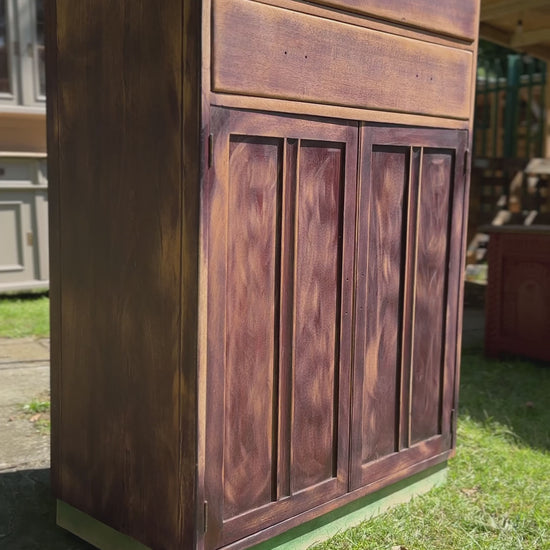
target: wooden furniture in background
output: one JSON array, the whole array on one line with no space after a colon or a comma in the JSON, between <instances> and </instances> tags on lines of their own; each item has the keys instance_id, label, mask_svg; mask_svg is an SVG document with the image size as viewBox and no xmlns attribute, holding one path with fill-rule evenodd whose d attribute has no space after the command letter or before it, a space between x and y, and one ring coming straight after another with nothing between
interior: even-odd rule
<instances>
[{"instance_id":1,"label":"wooden furniture in background","mask_svg":"<svg viewBox=\"0 0 550 550\"><path fill-rule=\"evenodd\" d=\"M496 227L490 226L483 229L490 234L488 259L489 271L486 304L485 350L489 356L498 356L504 354L515 354L550 362L550 226L506 226Z\"/></svg>"},{"instance_id":2,"label":"wooden furniture in background","mask_svg":"<svg viewBox=\"0 0 550 550\"><path fill-rule=\"evenodd\" d=\"M52 270L52 481L59 504L59 522L102 548L100 521L154 549L249 547L443 462L453 454L458 380L463 262L478 1L419 2L404 12L400 3L343 1L245 0L120 2L112 0L59 0L49 3L48 77Z\"/></svg>"},{"instance_id":3,"label":"wooden furniture in background","mask_svg":"<svg viewBox=\"0 0 550 550\"><path fill-rule=\"evenodd\" d=\"M0 292L10 292L47 289L49 280L48 238L48 212L46 155L38 153L0 153Z\"/></svg>"}]
</instances>

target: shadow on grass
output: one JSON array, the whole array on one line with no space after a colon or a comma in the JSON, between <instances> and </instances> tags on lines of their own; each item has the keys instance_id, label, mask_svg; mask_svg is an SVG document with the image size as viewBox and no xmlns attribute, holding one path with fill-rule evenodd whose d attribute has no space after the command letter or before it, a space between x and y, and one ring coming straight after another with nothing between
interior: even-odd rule
<instances>
[{"instance_id":1,"label":"shadow on grass","mask_svg":"<svg viewBox=\"0 0 550 550\"><path fill-rule=\"evenodd\" d=\"M51 493L48 469L39 469L0 473L0 548L8 550L94 550L91 546L57 526L55 519L55 500Z\"/></svg>"},{"instance_id":2,"label":"shadow on grass","mask_svg":"<svg viewBox=\"0 0 550 550\"><path fill-rule=\"evenodd\" d=\"M550 365L521 359L494 360L486 359L480 351L465 350L462 357L459 411L461 416L469 415L472 419L485 423L499 423L508 429L507 434L519 443L543 450L550 450Z\"/></svg>"},{"instance_id":3,"label":"shadow on grass","mask_svg":"<svg viewBox=\"0 0 550 550\"><path fill-rule=\"evenodd\" d=\"M37 290L35 291L15 292L11 292L5 293L0 295L0 299L4 301L9 302L29 301L38 300L49 296L49 290Z\"/></svg>"}]
</instances>

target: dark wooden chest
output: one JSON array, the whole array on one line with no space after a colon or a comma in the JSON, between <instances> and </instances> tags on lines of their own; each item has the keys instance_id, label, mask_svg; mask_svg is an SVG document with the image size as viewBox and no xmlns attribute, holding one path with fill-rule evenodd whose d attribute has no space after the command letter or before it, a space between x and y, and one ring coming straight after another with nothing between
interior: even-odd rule
<instances>
[{"instance_id":1,"label":"dark wooden chest","mask_svg":"<svg viewBox=\"0 0 550 550\"><path fill-rule=\"evenodd\" d=\"M86 536L67 519L66 504L154 549L248 547L445 461L454 451L460 339L462 278L478 14L477 0L370 1L228 0L180 1L51 0L48 12L48 104L52 269L52 482L60 505L60 523Z\"/></svg>"}]
</instances>

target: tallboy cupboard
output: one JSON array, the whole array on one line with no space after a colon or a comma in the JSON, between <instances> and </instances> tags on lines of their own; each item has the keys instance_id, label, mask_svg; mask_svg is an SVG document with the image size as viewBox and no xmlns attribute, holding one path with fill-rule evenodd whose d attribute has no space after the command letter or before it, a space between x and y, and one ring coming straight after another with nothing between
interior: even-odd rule
<instances>
[{"instance_id":1,"label":"tallboy cupboard","mask_svg":"<svg viewBox=\"0 0 550 550\"><path fill-rule=\"evenodd\" d=\"M106 549L115 530L153 549L249 547L444 462L454 450L461 318L461 291L479 3L475 0L397 2L386 0L240 0L184 1L52 0L48 3L48 117L52 284L52 483L59 503L58 523Z\"/></svg>"}]
</instances>

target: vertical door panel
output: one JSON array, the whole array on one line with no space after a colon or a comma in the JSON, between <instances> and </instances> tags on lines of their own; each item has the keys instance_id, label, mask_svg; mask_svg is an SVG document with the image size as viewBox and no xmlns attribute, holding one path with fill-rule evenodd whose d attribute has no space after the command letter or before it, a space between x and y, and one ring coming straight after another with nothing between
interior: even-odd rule
<instances>
[{"instance_id":1,"label":"vertical door panel","mask_svg":"<svg viewBox=\"0 0 550 550\"><path fill-rule=\"evenodd\" d=\"M230 517L271 502L272 482L273 424L274 366L276 302L277 230L278 195L280 183L281 140L231 137L229 153L227 255L226 349L225 388L224 471L231 474L224 477L224 514Z\"/></svg>"},{"instance_id":2,"label":"vertical door panel","mask_svg":"<svg viewBox=\"0 0 550 550\"><path fill-rule=\"evenodd\" d=\"M440 151L433 149L425 149L423 155L420 182L417 231L417 258L416 262L414 328L412 365L411 412L411 442L415 443L440 433L440 405L441 407L445 338L445 300L447 280L447 262L449 243L449 202L453 186L454 151Z\"/></svg>"},{"instance_id":3,"label":"vertical door panel","mask_svg":"<svg viewBox=\"0 0 550 550\"><path fill-rule=\"evenodd\" d=\"M205 491L209 512L205 548L218 548L323 503L347 491L353 260L357 140L357 126L350 123L334 124L288 117L212 108L213 164L205 191L208 270L206 446Z\"/></svg>"},{"instance_id":4,"label":"vertical door panel","mask_svg":"<svg viewBox=\"0 0 550 550\"><path fill-rule=\"evenodd\" d=\"M372 169L373 177L369 210L370 214L368 240L365 244L368 248L366 288L366 337L364 351L364 377L362 417L364 421L364 435L362 445L362 461L367 462L397 451L398 429L398 408L396 400L400 384L400 350L401 308L403 284L403 250L402 235L405 221L403 217L409 173L410 149L401 147L377 147L372 150Z\"/></svg>"},{"instance_id":5,"label":"vertical door panel","mask_svg":"<svg viewBox=\"0 0 550 550\"><path fill-rule=\"evenodd\" d=\"M356 275L355 341L350 468L350 485L352 490L367 485L373 490L409 475L447 457L452 446L451 415L456 368L456 332L458 328L458 289L463 223L464 155L467 133L451 130L366 126L362 129L362 139Z\"/></svg>"},{"instance_id":6,"label":"vertical door panel","mask_svg":"<svg viewBox=\"0 0 550 550\"><path fill-rule=\"evenodd\" d=\"M335 425L338 402L336 380L338 355L341 242L339 237L342 212L343 182L342 174L344 155L343 148L317 142L302 142L299 151L299 167L297 203L295 303L294 381L291 488L296 492L334 477L336 450Z\"/></svg>"}]
</instances>

